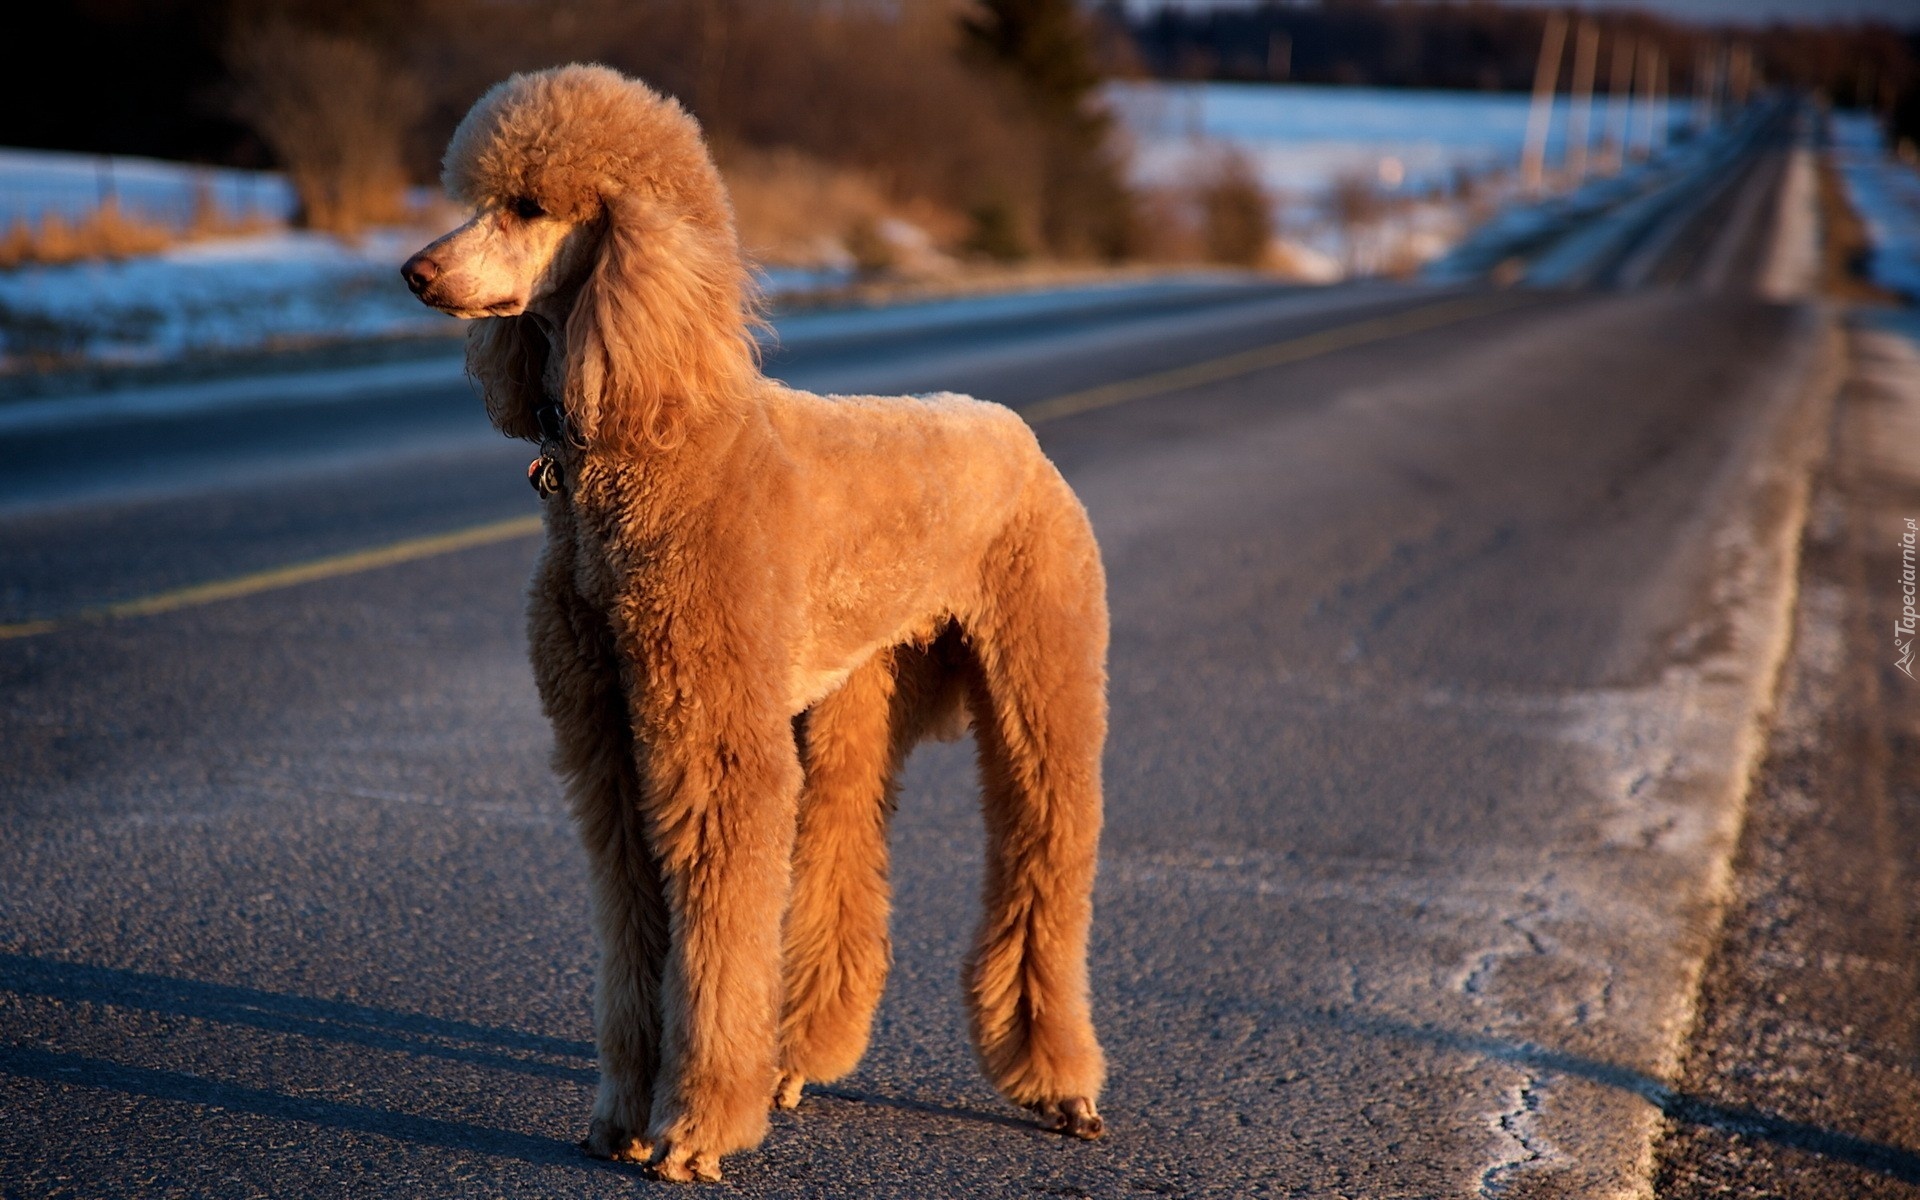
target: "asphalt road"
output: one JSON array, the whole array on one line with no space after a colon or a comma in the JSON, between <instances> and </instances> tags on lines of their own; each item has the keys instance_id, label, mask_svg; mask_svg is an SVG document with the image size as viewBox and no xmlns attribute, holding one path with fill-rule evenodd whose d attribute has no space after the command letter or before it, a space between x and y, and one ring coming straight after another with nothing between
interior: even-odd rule
<instances>
[{"instance_id":1,"label":"asphalt road","mask_svg":"<svg viewBox=\"0 0 1920 1200\"><path fill-rule=\"evenodd\" d=\"M958 388L1025 408L1092 513L1107 559L1115 621L1107 818L1093 953L1097 1016L1112 1064L1106 1142L1074 1145L1038 1131L980 1081L966 1048L956 978L981 866L968 752L931 746L915 756L896 829L896 968L865 1063L776 1121L763 1149L729 1159L721 1194L755 1196L1593 1195L1642 1180L1726 872L1755 707L1767 694L1787 600L1780 549L1799 526L1798 455L1828 342L1812 312L1752 300L1705 239L1752 236L1753 212L1669 239L1717 276L1675 260L1667 288L1573 293L1369 287L1310 292L1222 284L1155 301L1086 300L1043 313L801 337L769 369L821 390ZM0 429L0 712L0 1191L12 1197L621 1195L667 1188L577 1152L591 1094L590 949L582 861L553 782L519 628L531 535L143 615L91 620L100 606L533 513L521 448L489 436L475 400L457 386Z\"/></svg>"}]
</instances>

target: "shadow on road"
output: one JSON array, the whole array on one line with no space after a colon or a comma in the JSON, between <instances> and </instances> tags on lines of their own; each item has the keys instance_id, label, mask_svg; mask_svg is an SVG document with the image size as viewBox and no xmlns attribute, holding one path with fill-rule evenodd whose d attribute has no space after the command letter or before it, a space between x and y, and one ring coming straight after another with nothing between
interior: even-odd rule
<instances>
[{"instance_id":1,"label":"shadow on road","mask_svg":"<svg viewBox=\"0 0 1920 1200\"><path fill-rule=\"evenodd\" d=\"M548 1062L527 1055L593 1060L591 1044L434 1017L232 986L20 955L0 954L0 990L61 1000L86 1001L432 1057L528 1074L593 1084L597 1076L591 1068Z\"/></svg>"},{"instance_id":2,"label":"shadow on road","mask_svg":"<svg viewBox=\"0 0 1920 1200\"><path fill-rule=\"evenodd\" d=\"M1627 1067L1533 1044L1344 1010L1287 1009L1288 1014L1304 1023L1328 1024L1348 1033L1422 1042L1441 1048L1523 1066L1533 1070L1575 1077L1638 1096L1673 1121L1785 1146L1906 1182L1920 1183L1920 1153L1752 1108L1726 1105L1674 1089L1651 1076Z\"/></svg>"},{"instance_id":3,"label":"shadow on road","mask_svg":"<svg viewBox=\"0 0 1920 1200\"><path fill-rule=\"evenodd\" d=\"M593 1069L537 1061L502 1050L590 1060L594 1050L583 1043L423 1015L28 956L0 954L0 992L108 1004L592 1083ZM1350 1010L1258 1005L1260 1018L1320 1026L1369 1037L1407 1041L1584 1080L1638 1096L1672 1120L1786 1146L1906 1182L1920 1183L1920 1153L1752 1108L1725 1105L1675 1090L1644 1072L1552 1048ZM176 1072L124 1065L103 1059L24 1046L0 1046L0 1074L190 1103L551 1165L638 1172L587 1157L573 1144L559 1140L339 1102L291 1096ZM848 1103L883 1106L1028 1129L1031 1123L1015 1117L836 1088L815 1088L815 1094Z\"/></svg>"},{"instance_id":4,"label":"shadow on road","mask_svg":"<svg viewBox=\"0 0 1920 1200\"><path fill-rule=\"evenodd\" d=\"M808 1097L823 1097L841 1101L852 1105L890 1108L898 1111L920 1113L1002 1126L1033 1133L1040 1128L1033 1119L1002 1113L993 1113L951 1105L946 1105L908 1098L815 1084L807 1086Z\"/></svg>"},{"instance_id":5,"label":"shadow on road","mask_svg":"<svg viewBox=\"0 0 1920 1200\"><path fill-rule=\"evenodd\" d=\"M561 1140L408 1114L392 1110L282 1094L177 1072L130 1066L92 1057L15 1046L0 1048L0 1074L103 1089L131 1095L205 1106L343 1130L373 1134L419 1144L517 1159L533 1164L622 1171L640 1179L640 1169L591 1158L575 1145Z\"/></svg>"}]
</instances>

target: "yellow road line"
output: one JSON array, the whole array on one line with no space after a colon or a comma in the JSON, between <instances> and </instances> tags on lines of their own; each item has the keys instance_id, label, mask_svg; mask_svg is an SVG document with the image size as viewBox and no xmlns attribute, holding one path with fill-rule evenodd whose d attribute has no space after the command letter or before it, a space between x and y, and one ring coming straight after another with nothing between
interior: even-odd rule
<instances>
[{"instance_id":1,"label":"yellow road line","mask_svg":"<svg viewBox=\"0 0 1920 1200\"><path fill-rule=\"evenodd\" d=\"M178 589L87 610L63 620L40 620L0 626L0 640L37 635L75 623L158 614L352 574L530 535L541 531L541 518L532 516L500 521L443 534L409 539L362 551L352 552Z\"/></svg>"},{"instance_id":2,"label":"yellow road line","mask_svg":"<svg viewBox=\"0 0 1920 1200\"><path fill-rule=\"evenodd\" d=\"M1230 379L1354 347L1435 328L1518 305L1512 296L1468 296L1336 327L1195 364L1052 397L1018 410L1031 425L1141 399ZM542 528L539 517L522 517L310 561L114 603L61 618L0 624L0 641L35 636L82 623L160 614L398 564L535 534Z\"/></svg>"},{"instance_id":3,"label":"yellow road line","mask_svg":"<svg viewBox=\"0 0 1920 1200\"><path fill-rule=\"evenodd\" d=\"M1510 296L1469 296L1332 328L1194 364L1048 398L1018 410L1032 425L1136 400L1221 381L1363 345L1439 327L1515 306L1521 302Z\"/></svg>"}]
</instances>

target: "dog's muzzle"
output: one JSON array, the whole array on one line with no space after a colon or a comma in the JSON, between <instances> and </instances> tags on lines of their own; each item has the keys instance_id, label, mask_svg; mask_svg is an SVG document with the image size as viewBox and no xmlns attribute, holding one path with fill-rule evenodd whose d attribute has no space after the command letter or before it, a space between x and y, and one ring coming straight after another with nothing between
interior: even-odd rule
<instances>
[{"instance_id":1,"label":"dog's muzzle","mask_svg":"<svg viewBox=\"0 0 1920 1200\"><path fill-rule=\"evenodd\" d=\"M422 296L424 292L439 276L441 272L440 265L422 252L411 257L401 266L400 273L412 292L417 296Z\"/></svg>"}]
</instances>

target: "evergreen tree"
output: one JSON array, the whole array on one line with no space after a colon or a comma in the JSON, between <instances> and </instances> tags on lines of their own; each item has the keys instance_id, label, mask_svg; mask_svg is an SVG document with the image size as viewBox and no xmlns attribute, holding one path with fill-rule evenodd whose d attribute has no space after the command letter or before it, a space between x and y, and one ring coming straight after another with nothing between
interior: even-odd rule
<instances>
[{"instance_id":1,"label":"evergreen tree","mask_svg":"<svg viewBox=\"0 0 1920 1200\"><path fill-rule=\"evenodd\" d=\"M1128 252L1134 239L1132 202L1123 178L1123 165L1112 144L1113 118L1100 102L1098 90L1103 78L1095 62L1092 29L1076 0L983 0L960 19L964 47L970 58L1009 79L1044 131L1046 165L1039 221L1041 238L1055 253L1119 258Z\"/></svg>"}]
</instances>

